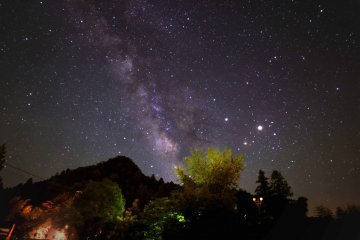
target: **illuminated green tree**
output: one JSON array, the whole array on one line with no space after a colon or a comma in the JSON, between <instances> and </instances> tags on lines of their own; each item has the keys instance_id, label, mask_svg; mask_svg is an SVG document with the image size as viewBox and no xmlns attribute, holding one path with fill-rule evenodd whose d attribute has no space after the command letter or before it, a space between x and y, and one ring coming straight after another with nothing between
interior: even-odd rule
<instances>
[{"instance_id":1,"label":"illuminated green tree","mask_svg":"<svg viewBox=\"0 0 360 240\"><path fill-rule=\"evenodd\" d=\"M182 212L191 225L204 221L220 219L219 213L229 216L234 213L235 206L235 190L238 186L241 171L244 167L244 159L242 155L234 155L230 149L221 150L213 148L208 148L207 151L199 150L193 150L191 156L184 158L185 168L175 168L183 187L179 192L174 192L172 198L176 204L177 208Z\"/></svg>"},{"instance_id":2,"label":"illuminated green tree","mask_svg":"<svg viewBox=\"0 0 360 240\"><path fill-rule=\"evenodd\" d=\"M160 198L149 202L149 204L145 206L144 210L143 219L143 223L146 229L143 233L142 239L155 240L159 239L163 239L164 233L165 231L174 233L175 232L180 232L184 229L186 225L186 221L184 215L180 212L176 210L173 202L167 198Z\"/></svg>"},{"instance_id":3,"label":"illuminated green tree","mask_svg":"<svg viewBox=\"0 0 360 240\"><path fill-rule=\"evenodd\" d=\"M233 189L238 187L238 183L240 176L240 172L244 167L244 159L243 155L234 155L230 149L225 149L221 151L215 148L208 148L207 152L200 150L193 149L192 155L184 158L185 168L176 167L176 171L182 184L194 184L198 186L204 186L213 192L223 192L227 190Z\"/></svg>"},{"instance_id":4,"label":"illuminated green tree","mask_svg":"<svg viewBox=\"0 0 360 240\"><path fill-rule=\"evenodd\" d=\"M125 211L125 199L118 185L107 179L97 182L91 181L78 197L76 197L73 203L73 207L72 220L76 226L82 228L82 233L85 235L101 233L101 228L107 224L113 224L121 220Z\"/></svg>"}]
</instances>

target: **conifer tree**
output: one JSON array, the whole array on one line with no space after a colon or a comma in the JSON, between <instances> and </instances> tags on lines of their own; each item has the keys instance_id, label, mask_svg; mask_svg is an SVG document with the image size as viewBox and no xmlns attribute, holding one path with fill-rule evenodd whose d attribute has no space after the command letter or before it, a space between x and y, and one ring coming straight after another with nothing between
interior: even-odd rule
<instances>
[{"instance_id":1,"label":"conifer tree","mask_svg":"<svg viewBox=\"0 0 360 240\"><path fill-rule=\"evenodd\" d=\"M265 175L265 172L263 170L259 170L258 178L256 182L256 183L260 184L256 187L255 191L256 195L264 197L267 197L270 193L271 188L270 187L268 179Z\"/></svg>"},{"instance_id":2,"label":"conifer tree","mask_svg":"<svg viewBox=\"0 0 360 240\"><path fill-rule=\"evenodd\" d=\"M280 171L274 170L271 175L270 183L271 191L271 192L273 196L286 199L287 198L293 196L293 194L291 188L288 183L282 175Z\"/></svg>"}]
</instances>

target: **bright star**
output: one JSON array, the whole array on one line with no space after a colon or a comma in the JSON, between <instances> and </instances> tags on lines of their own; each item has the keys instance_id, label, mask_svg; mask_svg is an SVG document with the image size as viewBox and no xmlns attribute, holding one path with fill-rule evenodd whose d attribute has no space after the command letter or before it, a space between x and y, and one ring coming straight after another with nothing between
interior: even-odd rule
<instances>
[{"instance_id":1,"label":"bright star","mask_svg":"<svg viewBox=\"0 0 360 240\"><path fill-rule=\"evenodd\" d=\"M263 127L264 126L261 125L257 126L257 130L260 131L264 130L263 129Z\"/></svg>"}]
</instances>

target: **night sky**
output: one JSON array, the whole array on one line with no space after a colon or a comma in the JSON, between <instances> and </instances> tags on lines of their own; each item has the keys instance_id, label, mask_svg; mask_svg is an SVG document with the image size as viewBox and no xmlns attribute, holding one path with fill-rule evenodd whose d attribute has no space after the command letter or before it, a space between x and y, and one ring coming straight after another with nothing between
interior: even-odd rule
<instances>
[{"instance_id":1,"label":"night sky","mask_svg":"<svg viewBox=\"0 0 360 240\"><path fill-rule=\"evenodd\" d=\"M274 168L280 170L288 181L296 195L309 197L310 208L320 204L333 208L360 201L360 0L340 1L286 0L233 0L220 1L200 0L118 0L88 1L84 0L50 1L38 1L0 0L0 143L7 143L7 159L9 163L40 177L47 178L65 169L95 164L118 155L131 157L146 175L154 174L168 181L177 181L172 167L180 164L192 147L227 147L245 155L246 168L242 174L240 186L253 193L258 170L263 169L269 175ZM11 186L27 180L30 176L7 166L2 172L5 186Z\"/></svg>"}]
</instances>

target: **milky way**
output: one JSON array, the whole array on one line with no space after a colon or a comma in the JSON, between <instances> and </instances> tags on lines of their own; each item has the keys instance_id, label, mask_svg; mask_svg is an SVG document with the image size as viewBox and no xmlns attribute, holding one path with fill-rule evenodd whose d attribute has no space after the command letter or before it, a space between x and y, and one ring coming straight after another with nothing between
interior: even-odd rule
<instances>
[{"instance_id":1,"label":"milky way","mask_svg":"<svg viewBox=\"0 0 360 240\"><path fill-rule=\"evenodd\" d=\"M70 1L0 1L0 110L0 143L7 143L8 151L7 158L8 162L38 176L45 178L65 169L97 163L118 155L130 156L145 174L163 178L168 181L176 181L173 166L182 164L182 158L190 153L190 148L227 147L245 155L246 168L242 174L240 186L253 193L258 170L263 169L269 175L274 168L280 170L288 180L297 196L307 196L312 206L321 204L332 207L360 201L360 191L355 187L360 181L360 59L359 2L354 0L346 3L334 3L327 1L153 1L149 0L121 1ZM9 167L1 173L7 186L26 181L30 176Z\"/></svg>"}]
</instances>

